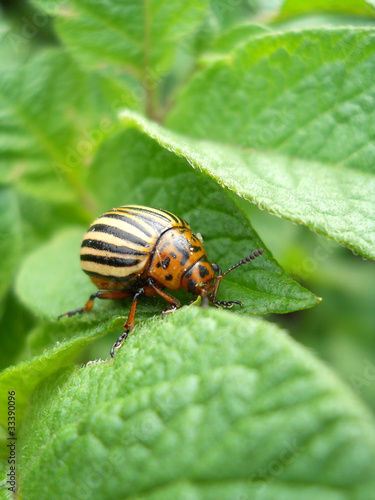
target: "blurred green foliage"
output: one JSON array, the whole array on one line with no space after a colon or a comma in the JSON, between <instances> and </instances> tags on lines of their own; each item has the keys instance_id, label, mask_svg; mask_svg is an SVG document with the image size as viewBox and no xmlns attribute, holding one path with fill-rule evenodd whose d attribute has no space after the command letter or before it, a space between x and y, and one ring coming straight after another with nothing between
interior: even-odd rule
<instances>
[{"instance_id":1,"label":"blurred green foliage","mask_svg":"<svg viewBox=\"0 0 375 500\"><path fill-rule=\"evenodd\" d=\"M318 498L369 498L374 491L375 435L375 163L375 7L368 1L230 0L155 1L19 0L0 3L0 370L1 395L16 389L19 445L23 459L17 474L24 499L50 498L56 487L68 496L82 483L81 498L183 499ZM203 234L208 255L224 269L262 245L266 250L262 258L230 275L220 290L220 299L241 299L245 307L229 313L191 307L161 322L162 300L145 300L137 315L138 327L113 363L94 361L106 357L128 314L129 303L99 303L90 314L57 322L56 315L82 305L94 288L79 268L79 238L93 219L114 205L141 204L167 209L188 220L194 230ZM0 402L1 471L7 471L5 441L7 423L6 396ZM81 481L97 470L101 462L115 468L92 487ZM186 305L191 298L179 290L176 294ZM77 368L75 362L95 362L91 367ZM299 345L270 323L286 329ZM170 393L166 412L159 404ZM249 315L263 314L261 321ZM221 435L221 445L212 444Z\"/></svg>"}]
</instances>

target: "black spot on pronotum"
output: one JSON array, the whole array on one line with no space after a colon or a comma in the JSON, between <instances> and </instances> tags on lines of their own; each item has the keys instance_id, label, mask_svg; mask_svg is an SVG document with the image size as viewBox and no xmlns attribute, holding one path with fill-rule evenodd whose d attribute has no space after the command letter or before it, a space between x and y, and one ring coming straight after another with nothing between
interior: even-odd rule
<instances>
[{"instance_id":1,"label":"black spot on pronotum","mask_svg":"<svg viewBox=\"0 0 375 500\"><path fill-rule=\"evenodd\" d=\"M160 252L162 252L166 247L170 245L170 242L168 241L166 241L160 249Z\"/></svg>"},{"instance_id":2,"label":"black spot on pronotum","mask_svg":"<svg viewBox=\"0 0 375 500\"><path fill-rule=\"evenodd\" d=\"M184 277L188 278L192 276L193 272L195 266L192 266L190 269L185 272Z\"/></svg>"},{"instance_id":3,"label":"black spot on pronotum","mask_svg":"<svg viewBox=\"0 0 375 500\"><path fill-rule=\"evenodd\" d=\"M189 279L187 286L188 291L193 294L195 293L196 289L196 284L197 284L195 280L193 279Z\"/></svg>"},{"instance_id":4,"label":"black spot on pronotum","mask_svg":"<svg viewBox=\"0 0 375 500\"><path fill-rule=\"evenodd\" d=\"M184 239L181 238L181 239L176 238L175 245L176 248L178 252L180 252L182 256L181 258L180 265L183 266L184 266L190 256L188 248L186 248L186 244Z\"/></svg>"},{"instance_id":5,"label":"black spot on pronotum","mask_svg":"<svg viewBox=\"0 0 375 500\"><path fill-rule=\"evenodd\" d=\"M157 268L163 267L163 269L167 269L170 263L170 257L168 257L162 261L158 262L156 265Z\"/></svg>"},{"instance_id":6,"label":"black spot on pronotum","mask_svg":"<svg viewBox=\"0 0 375 500\"><path fill-rule=\"evenodd\" d=\"M201 251L202 251L202 250L201 246L194 246L194 244L191 248L194 253Z\"/></svg>"},{"instance_id":7,"label":"black spot on pronotum","mask_svg":"<svg viewBox=\"0 0 375 500\"><path fill-rule=\"evenodd\" d=\"M173 277L171 274L167 274L169 275L166 275L165 279L168 281L170 281L174 278Z\"/></svg>"},{"instance_id":8,"label":"black spot on pronotum","mask_svg":"<svg viewBox=\"0 0 375 500\"><path fill-rule=\"evenodd\" d=\"M160 262L160 265L164 268L162 269L167 269L169 265L170 261L170 259L168 256L166 259Z\"/></svg>"},{"instance_id":9,"label":"black spot on pronotum","mask_svg":"<svg viewBox=\"0 0 375 500\"><path fill-rule=\"evenodd\" d=\"M200 264L199 265L199 271L201 278L203 278L209 274L209 272L205 267Z\"/></svg>"}]
</instances>

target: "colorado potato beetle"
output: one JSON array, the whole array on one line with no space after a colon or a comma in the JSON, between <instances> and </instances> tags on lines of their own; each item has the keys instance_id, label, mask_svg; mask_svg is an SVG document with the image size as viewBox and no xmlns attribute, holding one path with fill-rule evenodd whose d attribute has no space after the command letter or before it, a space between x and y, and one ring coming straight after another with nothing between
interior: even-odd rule
<instances>
[{"instance_id":1,"label":"colorado potato beetle","mask_svg":"<svg viewBox=\"0 0 375 500\"><path fill-rule=\"evenodd\" d=\"M83 237L80 254L81 267L100 291L92 294L84 307L61 315L59 318L89 311L93 308L94 298L117 300L132 297L132 305L123 332L111 348L111 357L134 327L138 299L143 295L149 297L159 295L170 304L162 311L162 316L180 307L180 302L163 289L175 290L182 288L196 296L202 296L202 307L207 307L209 301L217 306L231 307L233 304L242 305L240 301L220 301L216 299L220 283L223 277L236 268L256 258L264 252L262 248L255 251L223 273L218 265L209 261L200 235L192 232L187 222L167 211L143 206L130 205L119 207L108 211L93 222Z\"/></svg>"}]
</instances>

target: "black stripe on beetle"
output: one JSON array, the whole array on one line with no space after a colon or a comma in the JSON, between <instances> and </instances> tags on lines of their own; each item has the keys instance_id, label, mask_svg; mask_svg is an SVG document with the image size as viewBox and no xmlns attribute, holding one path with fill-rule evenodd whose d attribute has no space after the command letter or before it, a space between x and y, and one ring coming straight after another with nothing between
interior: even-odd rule
<instances>
[{"instance_id":1,"label":"black stripe on beetle","mask_svg":"<svg viewBox=\"0 0 375 500\"><path fill-rule=\"evenodd\" d=\"M158 221L144 214L140 213L133 213L129 211L127 211L128 214L138 218L142 221L144 222L154 229L155 231L160 232L166 229L167 229L166 224ZM171 220L162 219L164 220L170 224L171 224Z\"/></svg>"},{"instance_id":2,"label":"black stripe on beetle","mask_svg":"<svg viewBox=\"0 0 375 500\"><path fill-rule=\"evenodd\" d=\"M163 212L173 219L176 223L181 224L186 224L186 222L180 218L169 212L162 209L159 210L162 212Z\"/></svg>"},{"instance_id":3,"label":"black stripe on beetle","mask_svg":"<svg viewBox=\"0 0 375 500\"><path fill-rule=\"evenodd\" d=\"M136 265L142 262L138 259L124 259L113 257L108 257L86 254L80 256L82 262L83 261L93 262L97 264L107 265L113 267L131 267Z\"/></svg>"},{"instance_id":4,"label":"black stripe on beetle","mask_svg":"<svg viewBox=\"0 0 375 500\"><path fill-rule=\"evenodd\" d=\"M90 231L99 232L107 234L110 234L119 238L144 247L148 246L148 242L138 237L116 227L101 223L93 224L89 229Z\"/></svg>"},{"instance_id":5,"label":"black stripe on beetle","mask_svg":"<svg viewBox=\"0 0 375 500\"><path fill-rule=\"evenodd\" d=\"M81 247L84 248L84 247L89 248L106 251L114 253L117 253L125 255L140 256L148 256L147 252L139 251L130 248L125 246L119 246L112 244L106 242L101 240L86 239L82 241Z\"/></svg>"},{"instance_id":6,"label":"black stripe on beetle","mask_svg":"<svg viewBox=\"0 0 375 500\"><path fill-rule=\"evenodd\" d=\"M127 223L135 227L145 234L147 236L152 238L152 234L142 225L130 217L128 217L124 214L126 213L125 211L123 216L123 214L106 213L105 217L117 219Z\"/></svg>"},{"instance_id":7,"label":"black stripe on beetle","mask_svg":"<svg viewBox=\"0 0 375 500\"><path fill-rule=\"evenodd\" d=\"M85 273L90 276L97 278L103 278L111 282L112 281L121 282L125 282L133 280L136 276L136 273L132 273L126 276L118 276L108 275L91 271L85 270L84 271Z\"/></svg>"},{"instance_id":8,"label":"black stripe on beetle","mask_svg":"<svg viewBox=\"0 0 375 500\"><path fill-rule=\"evenodd\" d=\"M152 210L147 209L143 207L137 207L133 209L131 207L130 210L133 210L136 215L139 216L138 212L142 212L147 213L154 216L171 223L171 220L180 223L180 219L175 220L175 219L172 215L165 211L161 210L161 212L163 212L167 215L169 215L169 217L163 215Z\"/></svg>"}]
</instances>

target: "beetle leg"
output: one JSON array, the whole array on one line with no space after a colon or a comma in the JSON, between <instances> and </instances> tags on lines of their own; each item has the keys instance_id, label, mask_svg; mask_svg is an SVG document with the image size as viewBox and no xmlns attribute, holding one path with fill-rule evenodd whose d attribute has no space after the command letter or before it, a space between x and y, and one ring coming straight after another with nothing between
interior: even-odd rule
<instances>
[{"instance_id":1,"label":"beetle leg","mask_svg":"<svg viewBox=\"0 0 375 500\"><path fill-rule=\"evenodd\" d=\"M145 293L145 289L141 288L134 294L132 305L126 322L123 327L124 329L123 333L119 336L117 340L113 345L110 352L111 357L114 357L114 350L118 348L122 345L123 341L128 337L129 332L133 330L135 322L136 313L138 298Z\"/></svg>"},{"instance_id":2,"label":"beetle leg","mask_svg":"<svg viewBox=\"0 0 375 500\"><path fill-rule=\"evenodd\" d=\"M217 306L219 307L222 306L227 308L231 308L234 304L241 306L243 305L243 303L239 301L228 301L230 302L224 301L213 301L212 303Z\"/></svg>"},{"instance_id":3,"label":"beetle leg","mask_svg":"<svg viewBox=\"0 0 375 500\"><path fill-rule=\"evenodd\" d=\"M162 317L162 318L168 313L172 312L177 309L181 307L181 305L179 301L174 297L168 293L163 290L162 290L155 285L153 280L149 278L148 283L148 285L159 295L167 301L170 305L165 308L161 313Z\"/></svg>"},{"instance_id":4,"label":"beetle leg","mask_svg":"<svg viewBox=\"0 0 375 500\"><path fill-rule=\"evenodd\" d=\"M168 306L161 312L161 316L163 320L164 318L164 316L169 313L174 312L177 308L177 306L173 304L172 304Z\"/></svg>"},{"instance_id":5,"label":"beetle leg","mask_svg":"<svg viewBox=\"0 0 375 500\"><path fill-rule=\"evenodd\" d=\"M202 308L208 308L209 306L209 300L207 296L206 295L202 295L201 298L201 304Z\"/></svg>"},{"instance_id":6,"label":"beetle leg","mask_svg":"<svg viewBox=\"0 0 375 500\"><path fill-rule=\"evenodd\" d=\"M58 321L61 317L66 316L70 317L76 314L82 314L83 312L87 312L91 310L93 306L95 298L101 299L105 299L118 300L131 296L131 292L127 291L99 291L94 293L90 296L88 301L84 307L79 309L64 313L58 316Z\"/></svg>"}]
</instances>

